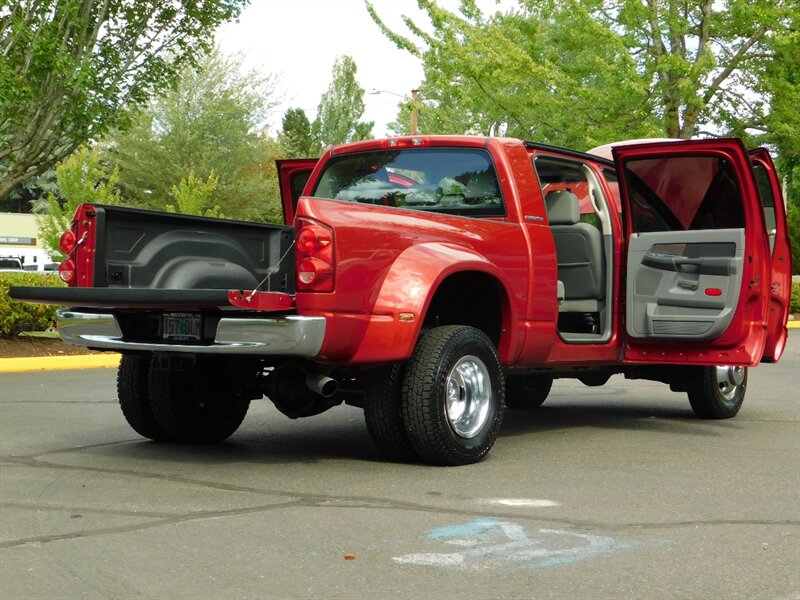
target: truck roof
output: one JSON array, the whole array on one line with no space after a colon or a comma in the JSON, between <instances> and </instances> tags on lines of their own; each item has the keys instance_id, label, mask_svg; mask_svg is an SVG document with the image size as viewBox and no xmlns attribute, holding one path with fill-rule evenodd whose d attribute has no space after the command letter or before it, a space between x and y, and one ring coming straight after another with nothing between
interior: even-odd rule
<instances>
[{"instance_id":1,"label":"truck roof","mask_svg":"<svg viewBox=\"0 0 800 600\"><path fill-rule=\"evenodd\" d=\"M497 140L503 143L515 143L523 145L528 149L547 151L607 164L613 166L609 149L608 156L602 154L598 155L592 151L585 152L543 143L523 140L516 138L481 136L477 135L417 135L380 138L353 142L332 147L330 151L332 156L339 154L383 149L417 147L433 147L450 146L473 147L485 147L491 139Z\"/></svg>"}]
</instances>

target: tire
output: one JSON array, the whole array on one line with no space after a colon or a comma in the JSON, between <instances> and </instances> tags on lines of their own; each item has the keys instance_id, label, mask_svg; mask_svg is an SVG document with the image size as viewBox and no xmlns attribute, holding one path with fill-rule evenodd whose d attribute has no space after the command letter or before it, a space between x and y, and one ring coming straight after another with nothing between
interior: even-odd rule
<instances>
[{"instance_id":1,"label":"tire","mask_svg":"<svg viewBox=\"0 0 800 600\"><path fill-rule=\"evenodd\" d=\"M119 403L124 417L133 430L144 437L156 441L166 441L167 437L156 421L151 405L148 387L148 383L151 355L123 354L117 374L117 390Z\"/></svg>"},{"instance_id":2,"label":"tire","mask_svg":"<svg viewBox=\"0 0 800 600\"><path fill-rule=\"evenodd\" d=\"M533 409L542 405L548 396L553 383L553 377L540 375L538 376L524 376L508 377L506 380L506 386L505 407L512 409Z\"/></svg>"},{"instance_id":3,"label":"tire","mask_svg":"<svg viewBox=\"0 0 800 600\"><path fill-rule=\"evenodd\" d=\"M697 368L689 388L688 395L691 406L696 416L705 419L724 419L733 417L739 412L745 396L748 376L748 367L710 366Z\"/></svg>"},{"instance_id":4,"label":"tire","mask_svg":"<svg viewBox=\"0 0 800 600\"><path fill-rule=\"evenodd\" d=\"M505 384L497 352L489 339L482 331L466 326L443 326L433 329L421 337L406 367L401 394L401 407L403 419L412 447L422 459L433 464L446 465L464 465L478 462L487 455L494 443L502 423L505 391Z\"/></svg>"},{"instance_id":5,"label":"tire","mask_svg":"<svg viewBox=\"0 0 800 600\"><path fill-rule=\"evenodd\" d=\"M364 412L367 429L373 441L382 454L391 460L402 462L418 460L418 456L410 442L402 416L401 403L401 392L405 363L396 363L386 366L365 371L364 390L365 401Z\"/></svg>"},{"instance_id":6,"label":"tire","mask_svg":"<svg viewBox=\"0 0 800 600\"><path fill-rule=\"evenodd\" d=\"M223 384L217 383L226 381L222 373L216 373L213 364L198 363L194 368L185 370L164 369L158 368L157 361L153 359L149 373L149 392L154 416L158 425L173 442L199 444L220 442L233 434L241 424L249 407L249 400L227 396Z\"/></svg>"}]
</instances>

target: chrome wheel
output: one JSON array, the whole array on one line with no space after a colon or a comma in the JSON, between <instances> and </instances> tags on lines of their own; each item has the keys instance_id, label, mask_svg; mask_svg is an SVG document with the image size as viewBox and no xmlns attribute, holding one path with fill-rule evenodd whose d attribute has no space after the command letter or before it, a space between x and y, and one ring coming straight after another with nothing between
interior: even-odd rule
<instances>
[{"instance_id":1,"label":"chrome wheel","mask_svg":"<svg viewBox=\"0 0 800 600\"><path fill-rule=\"evenodd\" d=\"M408 439L417 455L424 461L442 465L462 465L476 463L485 457L494 443L502 423L505 395L504 375L493 342L481 331L470 326L447 325L433 328L422 335L406 365L401 392L401 414Z\"/></svg>"},{"instance_id":2,"label":"chrome wheel","mask_svg":"<svg viewBox=\"0 0 800 600\"><path fill-rule=\"evenodd\" d=\"M733 417L739 412L745 396L748 378L748 367L734 366L702 366L689 369L687 373L689 380L688 392L689 400L693 410L698 417L709 419L724 419Z\"/></svg>"},{"instance_id":3,"label":"chrome wheel","mask_svg":"<svg viewBox=\"0 0 800 600\"><path fill-rule=\"evenodd\" d=\"M739 387L744 382L745 374L745 368L740 366L716 366L715 371L716 381L719 388L720 395L725 402L733 401Z\"/></svg>"},{"instance_id":4,"label":"chrome wheel","mask_svg":"<svg viewBox=\"0 0 800 600\"><path fill-rule=\"evenodd\" d=\"M461 358L454 366L447 377L446 398L446 412L451 427L458 436L469 439L478 435L488 423L491 411L492 397L492 384L486 365L478 358L472 355L468 355Z\"/></svg>"}]
</instances>

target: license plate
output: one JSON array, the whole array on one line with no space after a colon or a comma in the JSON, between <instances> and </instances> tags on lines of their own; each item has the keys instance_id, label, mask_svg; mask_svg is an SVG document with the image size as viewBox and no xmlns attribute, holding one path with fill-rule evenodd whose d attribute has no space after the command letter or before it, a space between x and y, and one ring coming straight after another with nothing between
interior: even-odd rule
<instances>
[{"instance_id":1,"label":"license plate","mask_svg":"<svg viewBox=\"0 0 800 600\"><path fill-rule=\"evenodd\" d=\"M164 340L175 341L199 341L201 338L201 316L193 313L165 313L162 319L162 336Z\"/></svg>"}]
</instances>

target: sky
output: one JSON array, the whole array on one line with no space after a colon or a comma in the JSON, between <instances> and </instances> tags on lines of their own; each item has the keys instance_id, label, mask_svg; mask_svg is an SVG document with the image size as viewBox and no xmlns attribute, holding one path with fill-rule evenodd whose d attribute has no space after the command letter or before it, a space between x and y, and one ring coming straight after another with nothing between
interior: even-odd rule
<instances>
[{"instance_id":1,"label":"sky","mask_svg":"<svg viewBox=\"0 0 800 600\"><path fill-rule=\"evenodd\" d=\"M273 131L280 129L280 120L287 108L303 108L311 121L315 118L320 97L330 84L333 64L338 56L348 54L353 57L358 67L357 78L365 93L365 113L362 119L376 122L373 132L376 137L387 135L386 125L396 118L398 104L423 80L423 69L419 60L407 52L399 49L381 33L367 12L363 0L251 0L236 23L225 24L217 31L217 43L225 54L243 53L245 68L279 76L279 91L284 100L275 110L270 125ZM421 27L429 23L415 0L372 0L376 10L386 24L396 32L408 33L401 16L406 15ZM486 14L517 4L508 0L478 0L478 4ZM458 0L439 0L439 5L451 10L457 10Z\"/></svg>"}]
</instances>

